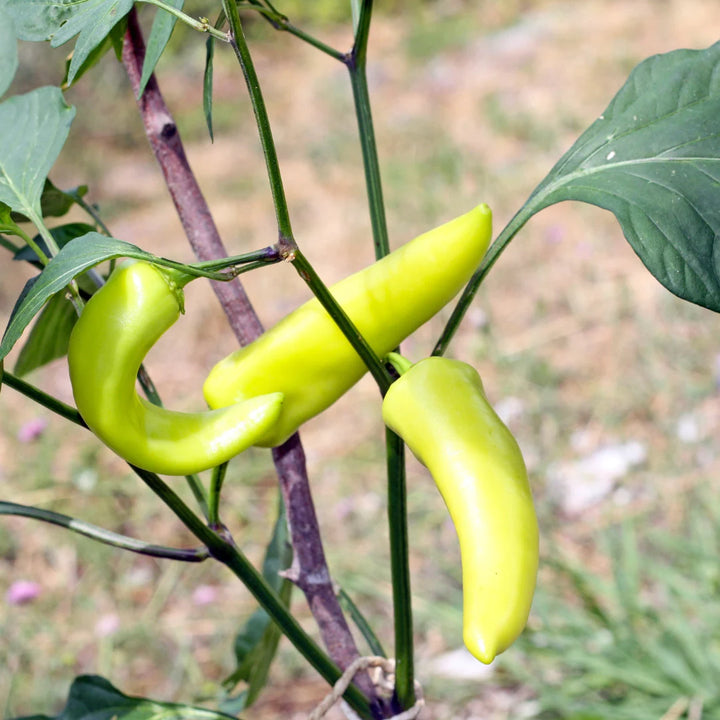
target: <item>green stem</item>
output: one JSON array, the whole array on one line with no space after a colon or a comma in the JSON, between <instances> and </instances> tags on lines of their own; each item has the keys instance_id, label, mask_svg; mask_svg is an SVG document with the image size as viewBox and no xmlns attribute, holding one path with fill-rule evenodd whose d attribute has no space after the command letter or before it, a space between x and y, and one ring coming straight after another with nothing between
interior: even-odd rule
<instances>
[{"instance_id":1,"label":"green stem","mask_svg":"<svg viewBox=\"0 0 720 720\"><path fill-rule=\"evenodd\" d=\"M498 236L488 250L479 267L468 282L442 332L432 352L432 356L443 356L482 282L492 267L513 238L529 219L534 212L526 205L515 215Z\"/></svg>"},{"instance_id":2,"label":"green stem","mask_svg":"<svg viewBox=\"0 0 720 720\"><path fill-rule=\"evenodd\" d=\"M187 562L201 562L209 558L210 554L206 548L180 549L156 545L110 531L86 522L52 511L5 501L0 501L0 515L9 515L27 517L66 528L74 532L105 544L140 554L158 558Z\"/></svg>"},{"instance_id":3,"label":"green stem","mask_svg":"<svg viewBox=\"0 0 720 720\"><path fill-rule=\"evenodd\" d=\"M161 9L166 11L199 32L207 33L220 40L227 42L228 38L227 35L215 29L205 17L197 20L186 14L180 10L159 0L140 0L139 1L154 5Z\"/></svg>"},{"instance_id":4,"label":"green stem","mask_svg":"<svg viewBox=\"0 0 720 720\"><path fill-rule=\"evenodd\" d=\"M73 198L74 202L86 212L92 219L96 225L101 229L103 233L109 237L112 237L112 234L107 226L102 220L99 214L91 204L87 203L79 192L68 192Z\"/></svg>"},{"instance_id":5,"label":"green stem","mask_svg":"<svg viewBox=\"0 0 720 720\"><path fill-rule=\"evenodd\" d=\"M232 541L204 524L171 488L156 475L135 467L134 471L148 486L177 516L202 544L206 546L213 557L228 567L245 585L259 603L281 630L308 661L330 684L334 684L342 673L310 636L304 630L285 606L281 599ZM355 686L350 686L343 696L349 705L364 718L372 717L367 700Z\"/></svg>"},{"instance_id":6,"label":"green stem","mask_svg":"<svg viewBox=\"0 0 720 720\"><path fill-rule=\"evenodd\" d=\"M319 277L314 269L298 248L293 253L292 263L298 273L311 289L319 301L363 360L376 381L383 395L387 392L392 380L386 368L352 321L335 299L328 288Z\"/></svg>"},{"instance_id":7,"label":"green stem","mask_svg":"<svg viewBox=\"0 0 720 720\"><path fill-rule=\"evenodd\" d=\"M415 704L414 677L414 644L407 519L407 505L404 442L394 433L386 428L386 441L388 492L388 513L393 599L396 666L396 695L401 706L406 709ZM346 63L350 74L361 146L376 257L380 258L390 252L379 162L372 118L367 80L367 48L373 4L373 0L363 0L358 15L353 49Z\"/></svg>"},{"instance_id":8,"label":"green stem","mask_svg":"<svg viewBox=\"0 0 720 720\"><path fill-rule=\"evenodd\" d=\"M219 507L222 487L225 479L228 463L226 462L213 469L210 485L209 495L208 512L207 516L209 527L216 527L220 525Z\"/></svg>"},{"instance_id":9,"label":"green stem","mask_svg":"<svg viewBox=\"0 0 720 720\"><path fill-rule=\"evenodd\" d=\"M293 236L286 197L270 123L259 81L247 44L239 17L237 5L234 0L221 0L231 29L231 44L242 69L248 89L264 155L273 198L278 228L278 233L281 240L292 241Z\"/></svg>"},{"instance_id":10,"label":"green stem","mask_svg":"<svg viewBox=\"0 0 720 720\"><path fill-rule=\"evenodd\" d=\"M388 514L393 594L396 669L396 695L402 707L408 709L415 704L414 676L414 650L412 605L410 575L408 558L409 553L404 442L395 433L386 428L387 469L388 477Z\"/></svg>"},{"instance_id":11,"label":"green stem","mask_svg":"<svg viewBox=\"0 0 720 720\"><path fill-rule=\"evenodd\" d=\"M364 169L376 258L381 258L389 253L389 242L380 170L370 103L366 69L367 47L372 9L372 0L365 0L361 7L353 50L345 60L350 76L363 159Z\"/></svg>"},{"instance_id":12,"label":"green stem","mask_svg":"<svg viewBox=\"0 0 720 720\"><path fill-rule=\"evenodd\" d=\"M82 427L87 427L76 409L70 406L24 381L7 371L4 371L1 378L2 384L12 388L44 407L66 419Z\"/></svg>"}]
</instances>

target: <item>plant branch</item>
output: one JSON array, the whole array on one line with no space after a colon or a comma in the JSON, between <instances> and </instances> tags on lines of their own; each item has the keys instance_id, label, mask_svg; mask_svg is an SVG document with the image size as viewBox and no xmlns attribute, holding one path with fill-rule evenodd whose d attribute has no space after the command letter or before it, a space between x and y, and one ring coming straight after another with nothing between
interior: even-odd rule
<instances>
[{"instance_id":1,"label":"plant branch","mask_svg":"<svg viewBox=\"0 0 720 720\"><path fill-rule=\"evenodd\" d=\"M205 18L197 20L178 9L159 0L140 0L139 1L154 5L174 16L192 28L203 33L207 33L217 39L227 42L228 38L225 34L219 31Z\"/></svg>"},{"instance_id":2,"label":"plant branch","mask_svg":"<svg viewBox=\"0 0 720 720\"><path fill-rule=\"evenodd\" d=\"M445 352L482 282L497 260L513 238L534 213L526 204L510 221L501 232L489 248L480 265L473 275L464 289L444 329L433 350L432 355L441 357Z\"/></svg>"},{"instance_id":3,"label":"plant branch","mask_svg":"<svg viewBox=\"0 0 720 720\"><path fill-rule=\"evenodd\" d=\"M285 192L269 118L257 75L240 20L236 0L223 0L223 7L230 26L230 42L243 72L255 118L264 155L275 209L280 241L293 242L293 236Z\"/></svg>"},{"instance_id":4,"label":"plant branch","mask_svg":"<svg viewBox=\"0 0 720 720\"><path fill-rule=\"evenodd\" d=\"M302 628L277 594L234 543L229 535L223 528L213 529L204 524L172 489L155 474L133 467L134 471L148 486L177 516L196 538L206 546L213 557L225 565L239 578L282 631L308 661L330 684L334 684L341 674L338 668L307 633ZM350 686L343 697L363 718L372 718L372 713L367 700L357 687Z\"/></svg>"},{"instance_id":5,"label":"plant branch","mask_svg":"<svg viewBox=\"0 0 720 720\"><path fill-rule=\"evenodd\" d=\"M396 667L396 697L402 709L410 708L415 704L414 659L414 643L407 515L407 500L404 443L395 433L386 428L388 514L393 600ZM373 4L373 0L362 0L356 22L354 44L346 62L350 76L361 147L376 258L384 257L390 250L379 162L367 80L367 50Z\"/></svg>"},{"instance_id":6,"label":"plant branch","mask_svg":"<svg viewBox=\"0 0 720 720\"><path fill-rule=\"evenodd\" d=\"M272 451L286 507L294 552L296 575L321 632L324 643L333 659L343 671L359 655L351 633L334 592L326 561L308 478L304 453L298 435L294 434L283 446ZM189 166L176 125L163 99L154 74L150 79L138 104L148 138L162 171L191 246L200 260L218 259L227 255L202 193ZM212 284L239 343L245 346L262 333L263 328L240 283L234 282ZM136 96L142 71L145 48L135 12L131 10L123 46L123 63ZM360 674L356 680L369 697L373 697L374 690L367 677Z\"/></svg>"},{"instance_id":7,"label":"plant branch","mask_svg":"<svg viewBox=\"0 0 720 720\"><path fill-rule=\"evenodd\" d=\"M407 504L404 442L393 432L386 427L386 434L388 489L388 514L393 594L396 671L396 685L395 690L399 703L403 709L411 708L415 703L414 676L414 650L412 604L409 564L409 549L407 515Z\"/></svg>"},{"instance_id":8,"label":"plant branch","mask_svg":"<svg viewBox=\"0 0 720 720\"><path fill-rule=\"evenodd\" d=\"M0 501L0 515L9 515L27 517L66 528L74 532L105 544L140 554L158 558L195 563L204 561L210 557L209 551L205 548L179 549L156 545L132 538L56 512L6 501Z\"/></svg>"},{"instance_id":9,"label":"plant branch","mask_svg":"<svg viewBox=\"0 0 720 720\"><path fill-rule=\"evenodd\" d=\"M7 371L2 371L0 374L1 384L10 387L42 406L48 409L62 417L82 427L87 427L85 423L76 409L39 389Z\"/></svg>"}]
</instances>

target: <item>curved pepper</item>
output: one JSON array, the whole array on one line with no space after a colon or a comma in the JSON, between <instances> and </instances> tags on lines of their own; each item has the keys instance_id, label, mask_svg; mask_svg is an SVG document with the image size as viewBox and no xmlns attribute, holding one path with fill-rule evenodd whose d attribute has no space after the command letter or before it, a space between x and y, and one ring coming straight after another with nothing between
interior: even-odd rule
<instances>
[{"instance_id":1,"label":"curved pepper","mask_svg":"<svg viewBox=\"0 0 720 720\"><path fill-rule=\"evenodd\" d=\"M118 266L105 284L87 303L71 334L68 353L69 368L75 401L85 423L105 444L130 463L149 471L172 475L191 474L220 464L252 445L269 429L279 416L283 398L279 392L261 395L219 411L185 413L167 410L150 403L136 393L136 377L143 359L151 347L178 318L181 311L183 294L180 285L188 278L145 262L130 261Z\"/></svg>"},{"instance_id":2,"label":"curved pepper","mask_svg":"<svg viewBox=\"0 0 720 720\"><path fill-rule=\"evenodd\" d=\"M517 442L487 401L480 376L470 365L453 359L430 357L414 365L392 352L389 358L403 374L392 384L383 401L382 412L386 425L403 439L414 454L429 470L444 499L457 532L461 552L463 587L463 634L466 647L485 664L510 646L525 627L533 599L538 563L538 527L525 465Z\"/></svg>"},{"instance_id":3,"label":"curved pepper","mask_svg":"<svg viewBox=\"0 0 720 720\"><path fill-rule=\"evenodd\" d=\"M228 356L212 369L204 385L204 394L209 406L215 409L269 391L280 391L286 396L279 421L256 444L268 447L280 445L305 422L327 408L352 387L368 369L317 299L312 299L291 313L253 342ZM463 215L416 238L367 268L348 277L331 287L331 292L375 352L382 357L433 316L461 290L481 261L491 239L492 213L484 204Z\"/></svg>"}]
</instances>

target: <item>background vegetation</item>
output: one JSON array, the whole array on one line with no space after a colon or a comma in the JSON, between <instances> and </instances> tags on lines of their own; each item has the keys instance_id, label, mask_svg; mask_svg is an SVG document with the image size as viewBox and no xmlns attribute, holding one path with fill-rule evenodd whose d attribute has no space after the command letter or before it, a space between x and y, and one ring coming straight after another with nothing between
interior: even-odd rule
<instances>
[{"instance_id":1,"label":"background vegetation","mask_svg":"<svg viewBox=\"0 0 720 720\"><path fill-rule=\"evenodd\" d=\"M413 460L410 465L409 497L419 674L430 700L429 718L709 718L718 715L718 654L716 494L720 464L714 440L720 427L718 317L670 296L640 265L611 215L586 206L563 204L535 217L491 273L460 333L452 354L474 363L523 448L531 473L543 529L544 564L529 634L488 671L458 649L461 645L459 558L454 531L430 478ZM635 64L650 54L680 47L704 47L719 39L720 8L706 0L617 0L393 3L376 20L370 47L371 88L393 247L484 200L492 205L500 229L560 155L605 106ZM125 555L21 518L0 521L0 667L0 705L7 716L59 710L76 673L100 672L125 692L192 702L222 697L221 682L232 667L231 637L255 607L232 578L213 567L186 567ZM274 126L297 238L326 281L337 279L372 260L362 174L348 84L341 67L294 40L256 24L251 38ZM375 387L366 380L302 432L333 576L392 644L381 425ZM0 418L0 484L3 498L72 514L119 530L176 546L192 541L119 461L86 435L3 388ZM79 110L69 143L51 177L61 188L86 183L114 235L157 253L190 258L147 145L122 70L111 57L67 94ZM203 38L184 32L175 58L160 63L161 82L228 247L235 253L273 241L273 212L245 91L232 60L218 52L216 68L216 142L208 144L201 111ZM176 407L200 407L200 385L208 368L234 345L211 291L196 282L188 288L187 315L155 349L148 365L164 396ZM275 508L275 488L268 453L255 451L233 462L225 493L234 511L225 516L251 558L260 560ZM268 689L248 718L304 717L327 690L288 644L283 643ZM246 283L265 324L271 324L308 295L291 268L276 267L251 274ZM343 2L277 3L341 47L350 43ZM65 52L32 45L16 84L29 88L58 79L47 55ZM28 274L21 263L0 265L0 314L6 317ZM70 402L71 394L64 361L38 372L32 380ZM412 359L427 353L443 324L439 319L404 346ZM24 604L11 594L21 580L37 584Z\"/></svg>"}]
</instances>

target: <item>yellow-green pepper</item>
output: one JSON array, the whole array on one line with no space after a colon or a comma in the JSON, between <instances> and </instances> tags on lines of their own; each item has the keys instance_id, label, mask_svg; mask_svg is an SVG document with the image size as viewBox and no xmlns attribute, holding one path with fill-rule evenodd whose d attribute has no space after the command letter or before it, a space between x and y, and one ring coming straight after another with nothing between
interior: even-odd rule
<instances>
[{"instance_id":1,"label":"yellow-green pepper","mask_svg":"<svg viewBox=\"0 0 720 720\"><path fill-rule=\"evenodd\" d=\"M172 475L191 474L221 464L255 443L277 421L284 397L278 392L262 394L222 410L185 413L168 410L152 404L139 396L135 389L138 370L149 349L178 318L182 308L183 292L181 287L189 278L144 262L120 263L103 287L99 289L87 303L71 334L68 353L69 370L75 401L85 423L105 444L130 463L149 471Z\"/></svg>"},{"instance_id":2,"label":"yellow-green pepper","mask_svg":"<svg viewBox=\"0 0 720 720\"><path fill-rule=\"evenodd\" d=\"M480 376L474 368L464 362L433 356L413 365L393 352L388 357L402 374L391 386L383 401L382 414L386 425L403 439L415 455L429 470L446 504L458 535L461 554L463 587L463 635L466 646L475 657L487 664L511 645L526 625L534 593L538 563L538 526L525 465L516 440L491 407L486 397Z\"/></svg>"},{"instance_id":3,"label":"yellow-green pepper","mask_svg":"<svg viewBox=\"0 0 720 720\"><path fill-rule=\"evenodd\" d=\"M204 385L205 397L210 407L217 408L271 391L283 392L285 400L279 420L256 444L268 447L280 445L305 422L331 405L356 383L366 371L366 366L320 303L314 298L292 312L251 344L232 353L213 368ZM414 239L367 268L344 279L330 288L333 295L376 353L382 357L433 316L461 290L481 261L491 239L492 215L488 206L483 204L463 215Z\"/></svg>"}]
</instances>

